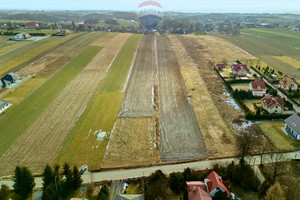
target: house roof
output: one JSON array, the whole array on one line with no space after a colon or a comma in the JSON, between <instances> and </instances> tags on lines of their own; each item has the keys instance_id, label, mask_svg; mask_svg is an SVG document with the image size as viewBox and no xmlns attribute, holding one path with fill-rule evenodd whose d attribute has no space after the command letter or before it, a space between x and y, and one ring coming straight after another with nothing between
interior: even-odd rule
<instances>
[{"instance_id":1,"label":"house roof","mask_svg":"<svg viewBox=\"0 0 300 200\"><path fill-rule=\"evenodd\" d=\"M233 64L232 69L237 72L238 72L242 69L247 70L245 71L249 72L249 70L247 66L247 64Z\"/></svg>"},{"instance_id":2,"label":"house roof","mask_svg":"<svg viewBox=\"0 0 300 200\"><path fill-rule=\"evenodd\" d=\"M194 189L192 188L194 187L199 187L206 191L207 190L204 182L200 181L188 181L190 182L186 182L187 186L187 188L188 192Z\"/></svg>"},{"instance_id":3,"label":"house roof","mask_svg":"<svg viewBox=\"0 0 300 200\"><path fill-rule=\"evenodd\" d=\"M261 90L266 89L266 86L264 81L251 81L251 83L250 83L252 87L252 89L257 90Z\"/></svg>"},{"instance_id":4,"label":"house roof","mask_svg":"<svg viewBox=\"0 0 300 200\"><path fill-rule=\"evenodd\" d=\"M218 187L218 186L222 188L226 191L227 194L231 196L231 194L227 188L223 183L221 177L214 171L212 171L207 177L208 180L209 178L208 186L208 190L211 191Z\"/></svg>"},{"instance_id":5,"label":"house roof","mask_svg":"<svg viewBox=\"0 0 300 200\"><path fill-rule=\"evenodd\" d=\"M217 64L216 67L220 69L223 69L227 66L224 64Z\"/></svg>"},{"instance_id":6,"label":"house roof","mask_svg":"<svg viewBox=\"0 0 300 200\"><path fill-rule=\"evenodd\" d=\"M284 88L285 87L291 84L292 83L294 83L298 85L298 84L294 78L286 77L285 77L280 80L280 84L283 84Z\"/></svg>"},{"instance_id":7,"label":"house roof","mask_svg":"<svg viewBox=\"0 0 300 200\"><path fill-rule=\"evenodd\" d=\"M7 105L8 104L10 103L8 101L0 100L0 109L1 109Z\"/></svg>"},{"instance_id":8,"label":"house roof","mask_svg":"<svg viewBox=\"0 0 300 200\"><path fill-rule=\"evenodd\" d=\"M2 80L10 80L9 76L10 77L13 79L16 80L20 78L20 75L16 73L10 72L12 73L9 73L2 78Z\"/></svg>"},{"instance_id":9,"label":"house roof","mask_svg":"<svg viewBox=\"0 0 300 200\"><path fill-rule=\"evenodd\" d=\"M34 22L28 22L26 25L26 26L31 27L33 27L34 25L34 27L38 26L38 23Z\"/></svg>"},{"instance_id":10,"label":"house roof","mask_svg":"<svg viewBox=\"0 0 300 200\"><path fill-rule=\"evenodd\" d=\"M279 106L283 107L285 104L283 98L281 98L275 97L269 94L265 95L261 100L261 102L265 104L267 107L271 109L272 108L275 106L279 105Z\"/></svg>"},{"instance_id":11,"label":"house roof","mask_svg":"<svg viewBox=\"0 0 300 200\"><path fill-rule=\"evenodd\" d=\"M204 182L200 181L189 181L191 182L186 182L188 191L188 199L191 200L212 200L212 199L208 193L206 191L206 187Z\"/></svg>"},{"instance_id":12,"label":"house roof","mask_svg":"<svg viewBox=\"0 0 300 200\"><path fill-rule=\"evenodd\" d=\"M296 114L294 114L288 118L283 121L290 126L293 130L300 134L300 117Z\"/></svg>"}]
</instances>

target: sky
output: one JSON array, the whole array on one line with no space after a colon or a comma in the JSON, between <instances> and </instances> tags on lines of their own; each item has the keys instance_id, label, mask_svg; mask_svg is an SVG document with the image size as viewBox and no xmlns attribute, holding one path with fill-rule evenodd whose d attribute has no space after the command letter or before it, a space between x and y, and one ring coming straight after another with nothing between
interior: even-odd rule
<instances>
[{"instance_id":1,"label":"sky","mask_svg":"<svg viewBox=\"0 0 300 200\"><path fill-rule=\"evenodd\" d=\"M214 12L223 13L228 13L232 12L237 13L295 13L300 14L300 0L157 0L163 7L167 11L197 12L208 13ZM143 0L0 0L0 10L10 9L21 10L112 10L131 11L135 11L139 4L143 2Z\"/></svg>"}]
</instances>

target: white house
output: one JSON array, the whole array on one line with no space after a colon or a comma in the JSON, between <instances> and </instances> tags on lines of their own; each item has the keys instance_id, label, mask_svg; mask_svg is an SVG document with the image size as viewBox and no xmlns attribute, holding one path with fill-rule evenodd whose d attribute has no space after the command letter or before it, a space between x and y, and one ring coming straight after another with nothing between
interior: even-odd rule
<instances>
[{"instance_id":1,"label":"white house","mask_svg":"<svg viewBox=\"0 0 300 200\"><path fill-rule=\"evenodd\" d=\"M232 65L232 72L233 74L241 77L246 76L250 73L250 70L248 68L246 64L236 64Z\"/></svg>"},{"instance_id":2,"label":"white house","mask_svg":"<svg viewBox=\"0 0 300 200\"><path fill-rule=\"evenodd\" d=\"M298 84L294 78L286 77L282 78L279 82L279 88L283 89L284 90L289 91L291 89L293 91L297 91L299 87Z\"/></svg>"},{"instance_id":3,"label":"white house","mask_svg":"<svg viewBox=\"0 0 300 200\"><path fill-rule=\"evenodd\" d=\"M11 104L7 101L1 100L0 101L0 113L1 113L9 107L10 107Z\"/></svg>"},{"instance_id":4,"label":"white house","mask_svg":"<svg viewBox=\"0 0 300 200\"><path fill-rule=\"evenodd\" d=\"M31 37L28 33L20 33L16 35L15 36L15 40L23 40L27 39Z\"/></svg>"},{"instance_id":5,"label":"white house","mask_svg":"<svg viewBox=\"0 0 300 200\"><path fill-rule=\"evenodd\" d=\"M285 126L285 130L292 138L296 140L300 140L300 118L297 114L293 114L293 115L286 119L285 122L286 123Z\"/></svg>"},{"instance_id":6,"label":"white house","mask_svg":"<svg viewBox=\"0 0 300 200\"><path fill-rule=\"evenodd\" d=\"M262 98L261 101L262 108L267 111L267 112L271 114L282 113L284 110L284 106L285 104L283 99L281 98L275 97L269 94L266 94L265 97Z\"/></svg>"},{"instance_id":7,"label":"white house","mask_svg":"<svg viewBox=\"0 0 300 200\"><path fill-rule=\"evenodd\" d=\"M261 97L264 96L265 92L266 94L266 86L264 81L251 81L249 85L249 90L252 91L253 96L257 96Z\"/></svg>"}]
</instances>

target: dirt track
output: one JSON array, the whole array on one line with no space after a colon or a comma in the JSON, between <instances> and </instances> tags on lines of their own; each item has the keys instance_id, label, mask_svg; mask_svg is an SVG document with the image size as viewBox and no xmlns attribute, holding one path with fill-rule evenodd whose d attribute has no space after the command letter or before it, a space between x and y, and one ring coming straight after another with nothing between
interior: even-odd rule
<instances>
[{"instance_id":1,"label":"dirt track","mask_svg":"<svg viewBox=\"0 0 300 200\"><path fill-rule=\"evenodd\" d=\"M153 45L154 43L154 36L144 36L140 44L137 55L127 86L122 104L121 110L119 116L120 117L153 117L154 111L152 100L153 90L153 81L154 53Z\"/></svg>"},{"instance_id":2,"label":"dirt track","mask_svg":"<svg viewBox=\"0 0 300 200\"><path fill-rule=\"evenodd\" d=\"M16 165L23 165L30 166L30 169L34 172L40 172L47 163L51 163L54 158L57 154L64 143L73 127L85 108L104 76L109 66L113 59L130 35L131 34L120 34L111 40L94 58L75 79L71 81L61 93L46 109L38 118L18 139L3 156L0 160L0 167L1 175L11 173Z\"/></svg>"},{"instance_id":3,"label":"dirt track","mask_svg":"<svg viewBox=\"0 0 300 200\"><path fill-rule=\"evenodd\" d=\"M196 118L185 91L184 84L179 69L179 65L175 54L171 48L170 42L168 38L159 35L157 42L158 54L159 84L160 108L160 121L161 133L160 138L161 142L160 147L161 159L166 162L177 161L181 161L195 159L199 159L207 157L209 154L206 149L202 135L198 126Z\"/></svg>"}]
</instances>

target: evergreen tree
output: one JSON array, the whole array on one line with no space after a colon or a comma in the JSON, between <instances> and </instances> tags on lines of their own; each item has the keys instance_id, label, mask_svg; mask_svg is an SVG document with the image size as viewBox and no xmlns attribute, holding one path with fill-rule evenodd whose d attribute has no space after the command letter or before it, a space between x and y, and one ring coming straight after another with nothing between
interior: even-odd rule
<instances>
[{"instance_id":1,"label":"evergreen tree","mask_svg":"<svg viewBox=\"0 0 300 200\"><path fill-rule=\"evenodd\" d=\"M17 166L15 170L14 177L13 176L14 184L13 186L15 194L19 196L22 199L27 199L28 195L31 194L33 189L35 185L34 178L31 172L27 167L23 167Z\"/></svg>"},{"instance_id":2,"label":"evergreen tree","mask_svg":"<svg viewBox=\"0 0 300 200\"><path fill-rule=\"evenodd\" d=\"M147 199L165 199L166 195L167 185L167 181L165 176L162 172L161 170L157 170L152 174L151 175L149 178L146 189L147 189L146 194Z\"/></svg>"},{"instance_id":3,"label":"evergreen tree","mask_svg":"<svg viewBox=\"0 0 300 200\"><path fill-rule=\"evenodd\" d=\"M185 180L184 182L184 177L181 173L177 172L173 172L175 173L171 173L169 179L169 186L174 193L176 194L180 194L186 187Z\"/></svg>"},{"instance_id":4,"label":"evergreen tree","mask_svg":"<svg viewBox=\"0 0 300 200\"><path fill-rule=\"evenodd\" d=\"M43 190L44 192L48 185L50 185L52 183L54 183L55 179L54 173L53 173L52 169L49 164L45 167L43 174Z\"/></svg>"},{"instance_id":5,"label":"evergreen tree","mask_svg":"<svg viewBox=\"0 0 300 200\"><path fill-rule=\"evenodd\" d=\"M58 200L59 198L55 188L55 185L52 181L45 189L43 192L42 196L42 200Z\"/></svg>"},{"instance_id":6,"label":"evergreen tree","mask_svg":"<svg viewBox=\"0 0 300 200\"><path fill-rule=\"evenodd\" d=\"M10 190L8 186L6 185L1 185L0 194L0 199L3 200L8 200L10 197Z\"/></svg>"},{"instance_id":7,"label":"evergreen tree","mask_svg":"<svg viewBox=\"0 0 300 200\"><path fill-rule=\"evenodd\" d=\"M73 183L72 184L73 188L71 189L76 190L81 186L82 182L81 176L79 171L77 167L75 165L73 169L73 174L72 181Z\"/></svg>"}]
</instances>

